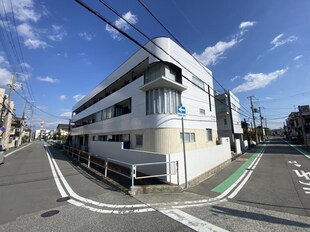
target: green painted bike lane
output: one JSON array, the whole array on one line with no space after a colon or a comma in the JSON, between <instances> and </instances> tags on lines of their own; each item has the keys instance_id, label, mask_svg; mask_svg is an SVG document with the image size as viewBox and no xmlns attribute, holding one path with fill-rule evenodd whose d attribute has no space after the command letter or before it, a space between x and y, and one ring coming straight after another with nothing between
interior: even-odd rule
<instances>
[{"instance_id":1,"label":"green painted bike lane","mask_svg":"<svg viewBox=\"0 0 310 232\"><path fill-rule=\"evenodd\" d=\"M232 185L236 182L245 171L252 163L258 155L262 152L266 145L265 143L262 147L257 147L254 151L254 152L244 164L240 167L230 176L224 181L211 190L211 191L219 193L223 193L225 191Z\"/></svg>"}]
</instances>

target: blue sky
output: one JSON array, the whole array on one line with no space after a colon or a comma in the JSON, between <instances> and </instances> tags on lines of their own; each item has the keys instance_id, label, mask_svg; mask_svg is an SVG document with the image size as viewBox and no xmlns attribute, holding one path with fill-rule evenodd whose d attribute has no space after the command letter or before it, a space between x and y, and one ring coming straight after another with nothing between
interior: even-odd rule
<instances>
[{"instance_id":1,"label":"blue sky","mask_svg":"<svg viewBox=\"0 0 310 232\"><path fill-rule=\"evenodd\" d=\"M256 1L236 1L219 0L215 1L193 0L141 0L189 51L213 72L213 77L227 89L232 90L242 102L242 118L249 119L250 104L248 96L255 96L254 107L262 107L262 113L271 129L283 126L286 116L300 105L310 104L310 13L310 0ZM14 71L18 72L13 98L17 115L21 116L24 109L25 98L34 105L32 121L27 123L39 127L39 122L44 121L46 129L54 129L58 123L67 123L70 116L72 107L80 98L88 93L108 75L140 48L109 27L74 1L0 0L0 27L1 31L0 62L0 86L7 88L7 84L11 81ZM108 3L127 19L150 37L168 36L167 32L156 22L137 0L109 0ZM144 44L147 40L136 32L96 0L83 0L90 6L116 25ZM31 106L26 106L27 118L31 118ZM214 88L222 92L221 87L215 83Z\"/></svg>"}]
</instances>

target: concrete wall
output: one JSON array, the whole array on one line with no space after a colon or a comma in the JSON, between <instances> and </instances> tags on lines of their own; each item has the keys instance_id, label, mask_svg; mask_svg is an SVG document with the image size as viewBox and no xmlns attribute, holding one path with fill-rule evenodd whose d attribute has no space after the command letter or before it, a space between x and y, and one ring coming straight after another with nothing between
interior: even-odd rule
<instances>
[{"instance_id":1,"label":"concrete wall","mask_svg":"<svg viewBox=\"0 0 310 232\"><path fill-rule=\"evenodd\" d=\"M165 178L162 178L170 182L176 184L184 184L185 182L184 159L183 152L168 154L164 154L141 151L123 149L121 142L113 142L91 141L90 148L90 153L101 156L129 163L136 164L158 162L165 162L178 161L179 173L179 181L177 175ZM187 176L187 181L192 180L231 159L230 143L229 138L221 138L221 145L217 145L206 148L189 151L186 152ZM137 170L148 174L162 174L167 169L169 169L168 164L166 167L156 165L156 166L139 167Z\"/></svg>"},{"instance_id":2,"label":"concrete wall","mask_svg":"<svg viewBox=\"0 0 310 232\"><path fill-rule=\"evenodd\" d=\"M187 177L187 181L192 180L216 167L225 162L231 159L231 155L230 144L229 138L222 138L221 141L222 144L202 149L190 151L186 152ZM169 161L179 161L179 184L185 184L184 158L183 152L179 153L169 154ZM177 183L177 176L172 176L171 183Z\"/></svg>"}]
</instances>

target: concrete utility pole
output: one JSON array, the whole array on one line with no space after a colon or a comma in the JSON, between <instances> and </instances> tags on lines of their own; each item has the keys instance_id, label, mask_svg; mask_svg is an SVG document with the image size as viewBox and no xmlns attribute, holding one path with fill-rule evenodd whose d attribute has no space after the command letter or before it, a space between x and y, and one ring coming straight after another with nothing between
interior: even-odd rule
<instances>
[{"instance_id":1,"label":"concrete utility pole","mask_svg":"<svg viewBox=\"0 0 310 232\"><path fill-rule=\"evenodd\" d=\"M255 122L255 119L254 110L252 98L255 96L249 96L251 105L251 109L252 113L253 123L255 134L255 138L257 145L258 143L258 139L257 130Z\"/></svg>"},{"instance_id":2,"label":"concrete utility pole","mask_svg":"<svg viewBox=\"0 0 310 232\"><path fill-rule=\"evenodd\" d=\"M263 118L261 112L261 107L259 107L260 118L261 128L261 134L262 132L261 137L262 141L264 141L264 133L263 122Z\"/></svg>"},{"instance_id":3,"label":"concrete utility pole","mask_svg":"<svg viewBox=\"0 0 310 232\"><path fill-rule=\"evenodd\" d=\"M9 116L9 111L11 103L11 96L13 91L16 78L16 72L13 73L12 81L11 83L9 92L7 100L7 105L5 117L3 127L4 125L5 130L2 135L2 145L5 145L6 137L7 137L6 134L10 132L8 132Z\"/></svg>"},{"instance_id":4,"label":"concrete utility pole","mask_svg":"<svg viewBox=\"0 0 310 232\"><path fill-rule=\"evenodd\" d=\"M229 114L231 127L232 135L232 141L234 144L235 140L235 136L234 127L233 118L231 104L231 100L230 91L228 91L226 92L227 96L229 109Z\"/></svg>"}]
</instances>

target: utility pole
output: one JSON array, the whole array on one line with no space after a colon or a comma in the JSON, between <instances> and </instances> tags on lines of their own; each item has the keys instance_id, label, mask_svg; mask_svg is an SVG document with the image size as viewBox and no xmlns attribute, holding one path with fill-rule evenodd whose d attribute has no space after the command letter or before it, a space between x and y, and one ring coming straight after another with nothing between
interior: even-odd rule
<instances>
[{"instance_id":1,"label":"utility pole","mask_svg":"<svg viewBox=\"0 0 310 232\"><path fill-rule=\"evenodd\" d=\"M6 114L5 115L4 124L3 124L5 129L2 135L2 145L5 145L6 137L7 137L6 134L9 133L8 130L9 118L9 114L11 102L11 98L14 87L15 82L16 78L16 72L13 73L12 81L10 85L10 88L7 100Z\"/></svg>"},{"instance_id":2,"label":"utility pole","mask_svg":"<svg viewBox=\"0 0 310 232\"><path fill-rule=\"evenodd\" d=\"M229 114L231 127L232 135L232 142L235 143L235 136L234 127L233 118L231 104L231 98L230 91L225 92L227 93L228 104L229 108Z\"/></svg>"},{"instance_id":3,"label":"utility pole","mask_svg":"<svg viewBox=\"0 0 310 232\"><path fill-rule=\"evenodd\" d=\"M251 107L253 122L254 130L255 134L255 138L257 145L258 143L258 139L257 130L255 122L255 119L254 110L252 98L255 96L251 96L249 97L250 99Z\"/></svg>"},{"instance_id":4,"label":"utility pole","mask_svg":"<svg viewBox=\"0 0 310 232\"><path fill-rule=\"evenodd\" d=\"M263 122L263 118L261 112L261 107L259 107L260 118L261 130L261 134L262 132L261 137L262 141L264 141L264 133Z\"/></svg>"}]
</instances>

